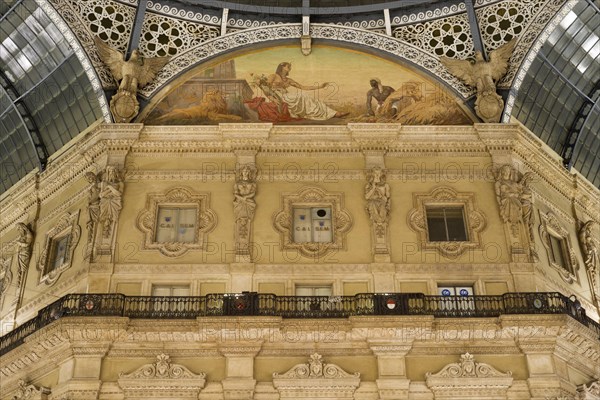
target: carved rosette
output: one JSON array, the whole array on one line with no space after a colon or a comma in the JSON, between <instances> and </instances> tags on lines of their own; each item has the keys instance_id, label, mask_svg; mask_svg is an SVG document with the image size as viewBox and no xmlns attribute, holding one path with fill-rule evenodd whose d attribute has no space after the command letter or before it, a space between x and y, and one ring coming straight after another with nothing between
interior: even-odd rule
<instances>
[{"instance_id":1,"label":"carved rosette","mask_svg":"<svg viewBox=\"0 0 600 400\"><path fill-rule=\"evenodd\" d=\"M78 224L79 214L79 210L71 213L68 212L61 217L55 226L48 231L44 243L44 247L41 254L37 268L40 272L40 278L39 282L51 285L57 281L62 273L71 267L73 259L73 254L81 236L81 229ZM55 268L50 268L51 258L50 251L52 247L52 242L57 238L69 236L66 253L68 256L64 258L64 262Z\"/></svg>"},{"instance_id":2,"label":"carved rosette","mask_svg":"<svg viewBox=\"0 0 600 400\"><path fill-rule=\"evenodd\" d=\"M136 223L137 228L144 233L143 249L148 250L157 249L164 255L168 257L178 257L190 250L203 250L206 245L206 235L215 228L217 221L217 216L209 207L210 195L194 193L191 189L184 187L176 187L164 193L156 193L148 195L145 207L139 214ZM195 223L195 242L176 242L160 243L155 241L158 220L157 218L159 206L195 207L197 210L197 217Z\"/></svg>"},{"instance_id":3,"label":"carved rosette","mask_svg":"<svg viewBox=\"0 0 600 400\"><path fill-rule=\"evenodd\" d=\"M282 209L273 215L274 227L280 234L282 248L288 250L295 250L304 256L312 258L322 257L330 252L345 249L345 234L350 230L353 224L352 218L348 211L344 208L344 203L343 194L338 192L333 193L329 193L317 187L305 187L294 193L284 193L281 198L281 205ZM331 207L332 213L332 220L333 238L331 242L308 242L296 243L293 239L293 207Z\"/></svg>"},{"instance_id":4,"label":"carved rosette","mask_svg":"<svg viewBox=\"0 0 600 400\"><path fill-rule=\"evenodd\" d=\"M409 227L419 235L419 242L421 247L425 249L437 249L439 252L448 257L457 257L469 249L481 248L482 243L481 234L486 225L486 220L483 213L476 208L475 197L475 193L460 193L449 187L438 187L427 193L417 193L413 194L413 202L414 208L409 211L408 216L408 221ZM458 206L463 208L467 237L467 241L429 241L428 234L426 207L441 207L443 206L454 207Z\"/></svg>"},{"instance_id":5,"label":"carved rosette","mask_svg":"<svg viewBox=\"0 0 600 400\"><path fill-rule=\"evenodd\" d=\"M315 353L310 356L309 363L298 364L283 374L273 373L273 385L278 390L281 399L294 398L323 398L352 399L354 392L360 384L360 373L357 372L353 374L348 373L338 366L334 364L323 363L321 354Z\"/></svg>"},{"instance_id":6,"label":"carved rosette","mask_svg":"<svg viewBox=\"0 0 600 400\"><path fill-rule=\"evenodd\" d=\"M489 364L475 362L473 355L466 353L461 355L459 363L452 363L445 366L437 373L426 372L426 384L433 392L436 399L452 399L456 398L467 399L496 398L506 398L506 393L508 389L513 383L512 372L502 373Z\"/></svg>"},{"instance_id":7,"label":"carved rosette","mask_svg":"<svg viewBox=\"0 0 600 400\"><path fill-rule=\"evenodd\" d=\"M540 212L540 217L541 223L539 227L539 233L548 257L549 263L559 274L564 281L568 283L579 282L577 272L580 268L578 260L570 239L569 233L560 223L556 217L552 212L544 213ZM552 249L551 236L557 237L565 245L561 251L565 254L565 266L561 266L554 261Z\"/></svg>"},{"instance_id":8,"label":"carved rosette","mask_svg":"<svg viewBox=\"0 0 600 400\"><path fill-rule=\"evenodd\" d=\"M195 374L183 365L171 363L170 356L163 353L157 356L155 362L151 364L145 364L129 374L121 373L118 382L119 387L125 392L125 398L132 399L164 398L197 399L200 391L204 387L206 379L206 373Z\"/></svg>"}]
</instances>

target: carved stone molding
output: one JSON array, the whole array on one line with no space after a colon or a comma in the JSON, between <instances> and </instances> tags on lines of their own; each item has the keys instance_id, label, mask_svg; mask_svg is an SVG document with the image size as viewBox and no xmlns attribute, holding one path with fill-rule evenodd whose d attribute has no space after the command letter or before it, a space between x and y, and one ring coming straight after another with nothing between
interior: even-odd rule
<instances>
[{"instance_id":1,"label":"carved stone molding","mask_svg":"<svg viewBox=\"0 0 600 400\"><path fill-rule=\"evenodd\" d=\"M79 241L81 234L81 229L78 224L79 214L79 209L75 212L66 212L59 220L46 234L44 245L37 268L40 272L40 277L39 282L51 285L57 281L62 273L71 267L75 249ZM67 238L65 246L64 256L60 265L51 265L51 263L55 263L55 259L58 255L53 247L58 245L57 241L63 238Z\"/></svg>"},{"instance_id":2,"label":"carved stone molding","mask_svg":"<svg viewBox=\"0 0 600 400\"><path fill-rule=\"evenodd\" d=\"M506 393L508 389L513 383L512 372L503 373L488 364L475 362L473 355L466 353L460 356L460 362L448 364L437 373L426 372L426 384L434 393L435 399L457 399L506 398Z\"/></svg>"},{"instance_id":3,"label":"carved stone molding","mask_svg":"<svg viewBox=\"0 0 600 400\"><path fill-rule=\"evenodd\" d=\"M579 263L571 241L569 233L561 224L554 214L550 212L544 214L540 210L540 217L541 223L539 227L539 234L547 253L549 264L558 272L562 279L568 283L579 282L577 272L579 269ZM562 247L556 251L561 251L564 257L564 262L566 265L562 266L556 262L552 246L557 246L556 242L552 243L552 237L559 239L558 245Z\"/></svg>"},{"instance_id":4,"label":"carved stone molding","mask_svg":"<svg viewBox=\"0 0 600 400\"><path fill-rule=\"evenodd\" d=\"M595 381L588 385L584 384L577 387L578 396L577 400L600 400L600 381Z\"/></svg>"},{"instance_id":5,"label":"carved stone molding","mask_svg":"<svg viewBox=\"0 0 600 400\"><path fill-rule=\"evenodd\" d=\"M336 365L332 364L323 363L321 354L315 353L310 356L308 363L298 364L283 374L273 373L273 384L279 393L281 399L317 398L328 399L354 399L353 394L360 384L360 373L349 374Z\"/></svg>"},{"instance_id":6,"label":"carved stone molding","mask_svg":"<svg viewBox=\"0 0 600 400\"><path fill-rule=\"evenodd\" d=\"M420 242L420 246L425 249L436 249L444 255L448 257L456 257L460 255L468 249L481 248L482 243L481 236L481 231L486 227L486 220L483 213L476 208L474 193L460 193L449 187L438 187L427 193L413 193L413 202L414 208L409 211L408 218L409 227L419 235ZM445 206L452 207L462 207L467 238L467 241L430 241L428 232L426 207L443 207Z\"/></svg>"},{"instance_id":7,"label":"carved stone molding","mask_svg":"<svg viewBox=\"0 0 600 400\"><path fill-rule=\"evenodd\" d=\"M347 232L351 229L353 222L352 218L348 211L344 208L344 198L343 193L337 192L329 193L324 190L317 187L305 187L294 193L283 193L281 196L281 210L274 215L274 227L280 234L281 242L281 247L286 250L295 250L304 256L312 258L321 257L332 251L345 249L345 237ZM330 207L332 212L331 223L333 232L332 233L332 242L303 242L297 243L293 241L294 231L294 217L293 213L295 207Z\"/></svg>"},{"instance_id":8,"label":"carved stone molding","mask_svg":"<svg viewBox=\"0 0 600 400\"><path fill-rule=\"evenodd\" d=\"M148 194L145 208L139 214L135 225L144 233L144 239L142 248L146 250L157 249L164 255L170 257L175 257L183 255L189 250L201 250L205 248L207 240L207 234L215 228L217 221L217 215L209 208L210 194L200 194L194 193L191 189L184 187L176 187L164 193ZM160 206L169 206L180 207L184 206L196 208L197 212L195 223L195 242L155 242L156 234L158 226L158 219L157 217Z\"/></svg>"},{"instance_id":9,"label":"carved stone molding","mask_svg":"<svg viewBox=\"0 0 600 400\"><path fill-rule=\"evenodd\" d=\"M42 386L38 387L34 386L33 384L29 384L22 379L18 381L18 387L15 394L12 398L12 400L44 400L48 398L47 394L50 394L50 389Z\"/></svg>"},{"instance_id":10,"label":"carved stone molding","mask_svg":"<svg viewBox=\"0 0 600 400\"><path fill-rule=\"evenodd\" d=\"M134 371L128 374L121 373L118 382L119 387L123 390L127 399L171 398L186 399L197 399L200 391L205 385L206 377L206 373L195 374L183 365L172 363L169 356L163 353L157 356L155 362L151 364L145 364Z\"/></svg>"}]
</instances>

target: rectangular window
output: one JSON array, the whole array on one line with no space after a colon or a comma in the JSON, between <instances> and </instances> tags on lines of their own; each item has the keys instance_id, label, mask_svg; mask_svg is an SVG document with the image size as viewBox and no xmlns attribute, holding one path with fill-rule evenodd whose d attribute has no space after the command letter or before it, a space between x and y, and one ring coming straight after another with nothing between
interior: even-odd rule
<instances>
[{"instance_id":1,"label":"rectangular window","mask_svg":"<svg viewBox=\"0 0 600 400\"><path fill-rule=\"evenodd\" d=\"M308 242L317 243L328 243L333 241L332 226L331 207L308 207L304 208L293 208L294 228L294 236L293 238L295 243L304 243Z\"/></svg>"},{"instance_id":2,"label":"rectangular window","mask_svg":"<svg viewBox=\"0 0 600 400\"><path fill-rule=\"evenodd\" d=\"M296 290L296 296L332 296L332 285L296 285L295 292Z\"/></svg>"},{"instance_id":3,"label":"rectangular window","mask_svg":"<svg viewBox=\"0 0 600 400\"><path fill-rule=\"evenodd\" d=\"M190 285L152 285L152 296L190 296Z\"/></svg>"},{"instance_id":4,"label":"rectangular window","mask_svg":"<svg viewBox=\"0 0 600 400\"><path fill-rule=\"evenodd\" d=\"M156 243L194 243L196 240L196 227L198 211L196 207L183 208L177 207L166 207L158 206L157 225L155 240Z\"/></svg>"},{"instance_id":5,"label":"rectangular window","mask_svg":"<svg viewBox=\"0 0 600 400\"><path fill-rule=\"evenodd\" d=\"M571 272L569 266L571 265L567 262L566 253L566 249L565 242L564 238L549 234L550 242L550 248L551 252L552 262L558 265L567 271Z\"/></svg>"},{"instance_id":6,"label":"rectangular window","mask_svg":"<svg viewBox=\"0 0 600 400\"><path fill-rule=\"evenodd\" d=\"M44 272L46 274L52 271L57 269L69 261L69 253L68 251L69 247L70 235L63 235L65 236L56 237L51 240L50 249L50 259Z\"/></svg>"},{"instance_id":7,"label":"rectangular window","mask_svg":"<svg viewBox=\"0 0 600 400\"><path fill-rule=\"evenodd\" d=\"M473 286L445 286L438 286L438 295L443 297L439 301L438 307L441 312L451 312L454 310L458 310L462 312L469 312L475 310L475 304L473 296Z\"/></svg>"},{"instance_id":8,"label":"rectangular window","mask_svg":"<svg viewBox=\"0 0 600 400\"><path fill-rule=\"evenodd\" d=\"M428 234L428 241L433 242L462 241L468 241L468 239L465 225L463 207L426 207Z\"/></svg>"}]
</instances>

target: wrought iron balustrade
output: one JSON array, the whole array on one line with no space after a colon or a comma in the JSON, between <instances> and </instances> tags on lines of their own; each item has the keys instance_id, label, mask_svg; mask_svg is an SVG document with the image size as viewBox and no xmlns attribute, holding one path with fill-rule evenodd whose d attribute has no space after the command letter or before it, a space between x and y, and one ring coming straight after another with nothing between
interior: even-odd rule
<instances>
[{"instance_id":1,"label":"wrought iron balustrade","mask_svg":"<svg viewBox=\"0 0 600 400\"><path fill-rule=\"evenodd\" d=\"M346 318L352 316L379 315L431 315L438 318L495 317L505 314L567 314L596 333L600 341L600 324L587 317L579 304L557 292L539 293L511 293L495 296L430 296L419 293L359 294L352 296L280 296L251 292L245 292L238 294L211 294L204 296L171 297L155 296L127 296L120 294L69 294L40 310L36 317L0 338L0 356L23 343L26 337L57 319L68 316L108 316L153 319L191 319L210 316L279 316L285 318Z\"/></svg>"}]
</instances>

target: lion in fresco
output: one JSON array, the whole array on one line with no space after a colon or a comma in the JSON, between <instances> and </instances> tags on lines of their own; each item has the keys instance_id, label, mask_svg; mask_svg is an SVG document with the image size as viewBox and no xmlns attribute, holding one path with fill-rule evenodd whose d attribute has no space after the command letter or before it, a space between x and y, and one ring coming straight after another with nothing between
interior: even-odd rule
<instances>
[{"instance_id":1,"label":"lion in fresco","mask_svg":"<svg viewBox=\"0 0 600 400\"><path fill-rule=\"evenodd\" d=\"M183 108L176 108L169 112L155 119L155 121L161 123L167 121L176 122L179 120L206 120L218 122L218 121L233 120L241 120L241 117L237 115L227 113L227 104L220 90L212 90L204 93L200 104L191 107Z\"/></svg>"}]
</instances>

